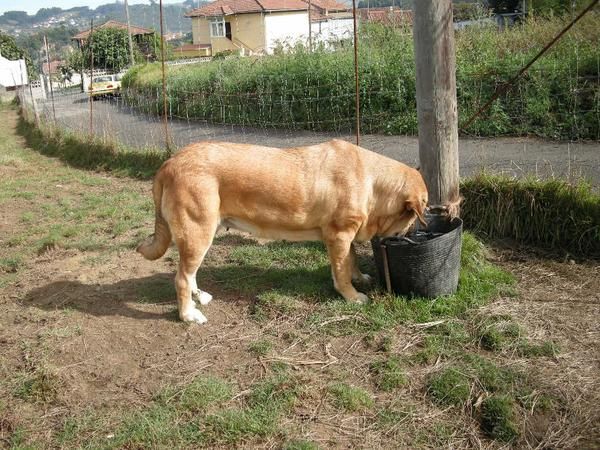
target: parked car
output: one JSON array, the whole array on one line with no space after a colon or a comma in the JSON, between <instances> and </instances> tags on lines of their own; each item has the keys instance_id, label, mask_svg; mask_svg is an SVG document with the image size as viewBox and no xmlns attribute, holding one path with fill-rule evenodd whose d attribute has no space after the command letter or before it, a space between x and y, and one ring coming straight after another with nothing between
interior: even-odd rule
<instances>
[{"instance_id":1,"label":"parked car","mask_svg":"<svg viewBox=\"0 0 600 450\"><path fill-rule=\"evenodd\" d=\"M123 74L112 74L110 75L103 75L92 78L92 82L88 89L88 94L92 97L111 96L120 95L121 81Z\"/></svg>"}]
</instances>

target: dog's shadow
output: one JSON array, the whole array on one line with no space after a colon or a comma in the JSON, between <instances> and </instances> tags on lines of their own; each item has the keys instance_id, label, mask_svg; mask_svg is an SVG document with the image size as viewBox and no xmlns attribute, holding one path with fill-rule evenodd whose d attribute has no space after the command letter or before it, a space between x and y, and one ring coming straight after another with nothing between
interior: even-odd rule
<instances>
[{"instance_id":1,"label":"dog's shadow","mask_svg":"<svg viewBox=\"0 0 600 450\"><path fill-rule=\"evenodd\" d=\"M141 278L123 280L110 284L88 284L73 280L56 281L30 291L21 301L23 305L48 311L63 310L74 310L95 316L120 316L138 319L146 319L153 320L162 319L173 321L177 320L175 290L173 284L173 274L164 273ZM174 307L168 311L161 307L157 312L149 311L144 305L152 304L157 305L170 304Z\"/></svg>"},{"instance_id":2,"label":"dog's shadow","mask_svg":"<svg viewBox=\"0 0 600 450\"><path fill-rule=\"evenodd\" d=\"M56 281L32 290L20 301L23 305L48 311L63 310L74 310L95 316L120 316L140 319L177 321L176 294L174 284L174 272L150 275L146 277L127 279L108 284L89 284L72 280ZM262 267L251 264L238 264L215 266L202 266L198 273L198 283L201 289L208 291L218 300L235 298L237 300L246 299L251 305L261 293L274 290L283 295L300 298L308 301L317 302L342 299L334 289L329 264L311 269L295 267ZM157 312L149 311L147 305L172 305L172 308L157 308ZM360 255L361 267L373 265Z\"/></svg>"}]
</instances>

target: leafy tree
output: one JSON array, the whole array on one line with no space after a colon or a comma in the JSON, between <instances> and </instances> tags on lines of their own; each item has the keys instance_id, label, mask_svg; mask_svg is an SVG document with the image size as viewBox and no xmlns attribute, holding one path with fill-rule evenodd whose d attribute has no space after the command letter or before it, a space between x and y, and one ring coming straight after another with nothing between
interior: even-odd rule
<instances>
[{"instance_id":1,"label":"leafy tree","mask_svg":"<svg viewBox=\"0 0 600 450\"><path fill-rule=\"evenodd\" d=\"M17 46L15 39L11 36L4 33L0 32L0 54L5 58L11 60L16 60L24 58L26 62L27 70L30 77L36 76L37 72L34 67L32 63L31 59L26 51Z\"/></svg>"},{"instance_id":2,"label":"leafy tree","mask_svg":"<svg viewBox=\"0 0 600 450\"><path fill-rule=\"evenodd\" d=\"M91 56L90 52L93 50L93 64L95 68L103 68L118 71L127 66L130 62L127 31L123 29L109 28L103 28L95 31L89 36L84 45L83 50L83 62L86 67L89 63Z\"/></svg>"},{"instance_id":3,"label":"leafy tree","mask_svg":"<svg viewBox=\"0 0 600 450\"><path fill-rule=\"evenodd\" d=\"M572 8L577 11L587 4L587 0L526 0L527 9L539 15L560 15L571 11ZM523 0L487 0L488 6L496 13L501 13L519 11L523 9Z\"/></svg>"},{"instance_id":4,"label":"leafy tree","mask_svg":"<svg viewBox=\"0 0 600 450\"><path fill-rule=\"evenodd\" d=\"M102 28L93 32L92 36L87 39L82 49L73 52L69 55L65 70L70 70L79 72L90 68L91 49L93 49L93 60L94 68L100 68L118 71L122 69L130 64L130 56L128 42L127 31L123 29L109 28ZM137 36L133 38L134 50L134 55L136 62L142 62L153 61L157 59L157 55L160 51L160 38L155 34L151 35Z\"/></svg>"},{"instance_id":5,"label":"leafy tree","mask_svg":"<svg viewBox=\"0 0 600 450\"><path fill-rule=\"evenodd\" d=\"M571 10L578 11L589 4L589 0L529 0L528 3L535 14L547 16L548 15L559 15L570 12Z\"/></svg>"}]
</instances>

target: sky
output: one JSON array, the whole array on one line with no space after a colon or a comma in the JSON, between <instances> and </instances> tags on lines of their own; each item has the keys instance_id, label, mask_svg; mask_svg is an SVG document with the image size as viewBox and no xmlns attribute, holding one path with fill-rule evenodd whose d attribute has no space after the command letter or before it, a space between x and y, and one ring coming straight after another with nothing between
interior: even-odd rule
<instances>
[{"instance_id":1,"label":"sky","mask_svg":"<svg viewBox=\"0 0 600 450\"><path fill-rule=\"evenodd\" d=\"M0 0L0 15L6 11L25 11L31 15L36 13L40 8L59 7L63 9L66 9L77 6L88 6L91 8L95 8L100 5L114 2L114 0L27 0L23 1L7 0ZM150 4L149 0L128 0L130 4L145 3ZM184 0L163 0L163 4L170 3L180 3Z\"/></svg>"}]
</instances>

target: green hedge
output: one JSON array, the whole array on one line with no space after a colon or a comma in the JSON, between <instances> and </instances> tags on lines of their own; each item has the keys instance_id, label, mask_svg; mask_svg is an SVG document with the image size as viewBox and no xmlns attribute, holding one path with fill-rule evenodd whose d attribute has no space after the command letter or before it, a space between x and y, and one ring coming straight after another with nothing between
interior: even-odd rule
<instances>
[{"instance_id":1,"label":"green hedge","mask_svg":"<svg viewBox=\"0 0 600 450\"><path fill-rule=\"evenodd\" d=\"M353 53L350 43L345 41L335 52L318 49L310 54L301 46L274 56L258 58L234 58L184 66L173 66L168 69L168 96L170 113L179 117L207 120L211 122L254 126L317 130L349 131L354 125L354 86ZM549 138L600 139L600 89L598 65L600 61L600 28L595 15L590 15L575 26L504 96L466 131L479 136L520 135L532 134ZM376 25L362 25L359 45L362 130L367 133L417 134L413 45L411 28L388 28ZM522 26L499 32L493 27L473 27L456 32L457 64L457 89L461 124L489 99L497 87L508 80L565 26L566 20L555 18L550 20L533 20ZM160 64L133 67L123 80L125 99L142 109L158 114L162 109Z\"/></svg>"}]
</instances>

